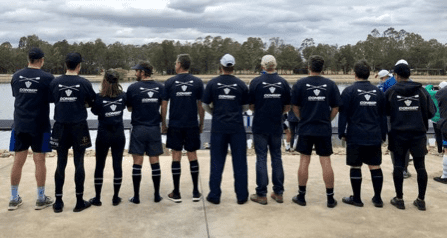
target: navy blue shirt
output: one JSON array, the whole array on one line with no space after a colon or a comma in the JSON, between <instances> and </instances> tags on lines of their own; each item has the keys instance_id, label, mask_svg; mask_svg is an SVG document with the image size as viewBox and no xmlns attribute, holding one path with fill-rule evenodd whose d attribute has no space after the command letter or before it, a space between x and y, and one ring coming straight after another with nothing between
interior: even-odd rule
<instances>
[{"instance_id":1,"label":"navy blue shirt","mask_svg":"<svg viewBox=\"0 0 447 238\"><path fill-rule=\"evenodd\" d=\"M99 94L97 94L96 98L91 110L93 114L97 115L99 123L99 128L109 125L123 125L123 112L126 106L126 93L122 92L119 96L113 98L109 97L104 97Z\"/></svg>"},{"instance_id":2,"label":"navy blue shirt","mask_svg":"<svg viewBox=\"0 0 447 238\"><path fill-rule=\"evenodd\" d=\"M25 68L24 69L17 71L13 76L11 81L12 93L15 98L14 105L14 122L13 129L18 132L32 133L49 132L51 127L50 128L49 110L50 96L49 86L54 77L54 76L39 69Z\"/></svg>"},{"instance_id":3,"label":"navy blue shirt","mask_svg":"<svg viewBox=\"0 0 447 238\"><path fill-rule=\"evenodd\" d=\"M379 145L386 140L387 126L387 122L385 110L385 97L383 92L377 87L371 84L370 81L365 80L355 82L354 84L344 89L341 95L342 103L339 110L338 133L339 138L346 137L347 143L349 144L366 145Z\"/></svg>"},{"instance_id":4,"label":"navy blue shirt","mask_svg":"<svg viewBox=\"0 0 447 238\"><path fill-rule=\"evenodd\" d=\"M164 86L160 83L156 82L152 80L142 81L136 82L130 85L127 90L127 106L132 107L131 124L134 126L140 125L149 126L160 126L161 121L160 108L161 103L163 96L164 90Z\"/></svg>"},{"instance_id":5,"label":"navy blue shirt","mask_svg":"<svg viewBox=\"0 0 447 238\"><path fill-rule=\"evenodd\" d=\"M50 89L52 93L52 100L55 104L54 121L61 123L77 123L87 120L87 115L86 104L93 105L93 102L96 97L96 94L93 89L90 81L82 77L74 75L64 75L54 79L50 85Z\"/></svg>"},{"instance_id":6,"label":"navy blue shirt","mask_svg":"<svg viewBox=\"0 0 447 238\"><path fill-rule=\"evenodd\" d=\"M253 133L259 133L279 135L283 133L282 123L283 107L290 104L290 92L291 90L289 84L281 77L277 73L273 74L264 74L252 80L249 89L249 104L253 104L255 109L255 113L253 121L253 125L252 129Z\"/></svg>"},{"instance_id":7,"label":"navy blue shirt","mask_svg":"<svg viewBox=\"0 0 447 238\"><path fill-rule=\"evenodd\" d=\"M232 75L221 75L208 82L204 93L202 103L209 104L213 103L213 111L211 133L225 133L227 134L245 132L242 114L242 105L248 105L248 86L238 78Z\"/></svg>"},{"instance_id":8,"label":"navy blue shirt","mask_svg":"<svg viewBox=\"0 0 447 238\"><path fill-rule=\"evenodd\" d=\"M338 107L341 103L340 94L338 87L332 80L319 76L311 76L298 80L292 88L292 95L291 104L300 107L300 120L298 124L298 135L317 136L332 136L331 121L330 115L332 108Z\"/></svg>"},{"instance_id":9,"label":"navy blue shirt","mask_svg":"<svg viewBox=\"0 0 447 238\"><path fill-rule=\"evenodd\" d=\"M165 81L165 91L163 101L169 101L169 127L182 128L198 127L198 114L197 101L200 101L202 97L204 88L203 83L200 79L190 74L179 74Z\"/></svg>"},{"instance_id":10,"label":"navy blue shirt","mask_svg":"<svg viewBox=\"0 0 447 238\"><path fill-rule=\"evenodd\" d=\"M298 122L299 120L296 116L292 109L287 113L287 121L292 122Z\"/></svg>"}]
</instances>

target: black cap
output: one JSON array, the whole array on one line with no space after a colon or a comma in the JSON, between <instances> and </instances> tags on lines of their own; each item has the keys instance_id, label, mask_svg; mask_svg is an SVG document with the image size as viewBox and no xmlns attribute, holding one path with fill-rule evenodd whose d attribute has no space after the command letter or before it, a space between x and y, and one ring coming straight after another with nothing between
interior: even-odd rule
<instances>
[{"instance_id":1,"label":"black cap","mask_svg":"<svg viewBox=\"0 0 447 238\"><path fill-rule=\"evenodd\" d=\"M112 83L117 83L119 79L120 76L119 76L118 72L114 71L116 70L110 69L105 72L105 77L106 81L109 81L107 82L114 84Z\"/></svg>"},{"instance_id":2,"label":"black cap","mask_svg":"<svg viewBox=\"0 0 447 238\"><path fill-rule=\"evenodd\" d=\"M132 67L132 69L137 70L141 70L145 71L149 73L152 73L152 68L153 68L150 64L150 63L146 61L141 61L143 62L139 62L136 66Z\"/></svg>"},{"instance_id":3,"label":"black cap","mask_svg":"<svg viewBox=\"0 0 447 238\"><path fill-rule=\"evenodd\" d=\"M30 60L31 59L40 59L44 57L44 53L43 52L40 48L34 47L32 48L31 48L28 54Z\"/></svg>"},{"instance_id":4,"label":"black cap","mask_svg":"<svg viewBox=\"0 0 447 238\"><path fill-rule=\"evenodd\" d=\"M76 53L71 53L67 54L66 59L65 57L65 62L67 63L71 62L70 63L80 64L79 63L83 62L83 61L82 57L80 53L74 52Z\"/></svg>"}]
</instances>

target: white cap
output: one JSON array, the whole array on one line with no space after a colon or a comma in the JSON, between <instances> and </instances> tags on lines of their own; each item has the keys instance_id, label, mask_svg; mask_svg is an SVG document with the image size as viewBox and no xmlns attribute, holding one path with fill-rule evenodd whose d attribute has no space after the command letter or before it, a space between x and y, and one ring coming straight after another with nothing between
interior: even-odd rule
<instances>
[{"instance_id":1,"label":"white cap","mask_svg":"<svg viewBox=\"0 0 447 238\"><path fill-rule=\"evenodd\" d=\"M439 85L439 86L441 89L445 87L446 85L447 87L447 82L446 81L442 81Z\"/></svg>"},{"instance_id":2,"label":"white cap","mask_svg":"<svg viewBox=\"0 0 447 238\"><path fill-rule=\"evenodd\" d=\"M235 65L235 59L232 55L228 54L226 54L221 58L220 62L222 66L227 67L231 67Z\"/></svg>"},{"instance_id":3,"label":"white cap","mask_svg":"<svg viewBox=\"0 0 447 238\"><path fill-rule=\"evenodd\" d=\"M390 72L389 74L389 71L385 70L381 70L380 72L379 70L378 76L379 78L383 78L384 77L389 76Z\"/></svg>"},{"instance_id":4,"label":"white cap","mask_svg":"<svg viewBox=\"0 0 447 238\"><path fill-rule=\"evenodd\" d=\"M276 67L277 65L275 57L271 55L266 55L262 57L261 62L261 66L265 68L267 68Z\"/></svg>"},{"instance_id":5,"label":"white cap","mask_svg":"<svg viewBox=\"0 0 447 238\"><path fill-rule=\"evenodd\" d=\"M398 61L397 61L395 65L395 66L399 64L404 64L409 65L407 61L403 59L402 59Z\"/></svg>"}]
</instances>

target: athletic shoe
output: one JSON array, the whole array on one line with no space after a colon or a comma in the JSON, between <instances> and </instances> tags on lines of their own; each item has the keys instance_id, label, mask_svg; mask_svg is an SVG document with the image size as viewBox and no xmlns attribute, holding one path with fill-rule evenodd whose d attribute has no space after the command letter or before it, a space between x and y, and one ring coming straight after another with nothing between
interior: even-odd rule
<instances>
[{"instance_id":1,"label":"athletic shoe","mask_svg":"<svg viewBox=\"0 0 447 238\"><path fill-rule=\"evenodd\" d=\"M438 177L434 177L434 180L441 183L447 184L447 178L443 178L440 176Z\"/></svg>"},{"instance_id":2,"label":"athletic shoe","mask_svg":"<svg viewBox=\"0 0 447 238\"><path fill-rule=\"evenodd\" d=\"M112 200L112 205L115 206L119 205L121 203L122 199L119 197L113 197Z\"/></svg>"},{"instance_id":3,"label":"athletic shoe","mask_svg":"<svg viewBox=\"0 0 447 238\"><path fill-rule=\"evenodd\" d=\"M411 177L411 175L408 171L404 171L403 174L403 178L406 179L410 177Z\"/></svg>"},{"instance_id":4,"label":"athletic shoe","mask_svg":"<svg viewBox=\"0 0 447 238\"><path fill-rule=\"evenodd\" d=\"M62 201L60 202L55 201L57 202L53 203L53 209L55 213L59 213L62 212L64 207L64 203Z\"/></svg>"},{"instance_id":5,"label":"athletic shoe","mask_svg":"<svg viewBox=\"0 0 447 238\"><path fill-rule=\"evenodd\" d=\"M169 200L170 200L176 203L180 203L182 202L180 193L177 194L173 192L171 192L171 193L167 195Z\"/></svg>"},{"instance_id":6,"label":"athletic shoe","mask_svg":"<svg viewBox=\"0 0 447 238\"><path fill-rule=\"evenodd\" d=\"M93 197L95 198L91 198L89 201L90 204L96 206L101 206L102 204L102 203L99 198Z\"/></svg>"},{"instance_id":7,"label":"athletic shoe","mask_svg":"<svg viewBox=\"0 0 447 238\"><path fill-rule=\"evenodd\" d=\"M378 198L380 199L378 199L375 197L372 198L372 204L373 202L374 206L379 208L383 207L384 204L383 203L382 199Z\"/></svg>"},{"instance_id":8,"label":"athletic shoe","mask_svg":"<svg viewBox=\"0 0 447 238\"><path fill-rule=\"evenodd\" d=\"M42 201L38 199L39 200L36 200L35 210L41 210L47 207L52 205L54 201L53 201L51 197L47 196L44 197L46 198Z\"/></svg>"},{"instance_id":9,"label":"athletic shoe","mask_svg":"<svg viewBox=\"0 0 447 238\"><path fill-rule=\"evenodd\" d=\"M73 212L80 212L90 207L91 205L91 203L87 201L84 200L82 205L80 206L77 205L73 210Z\"/></svg>"},{"instance_id":10,"label":"athletic shoe","mask_svg":"<svg viewBox=\"0 0 447 238\"><path fill-rule=\"evenodd\" d=\"M334 198L332 203L327 202L327 207L329 208L333 208L337 206L337 202Z\"/></svg>"},{"instance_id":11,"label":"athletic shoe","mask_svg":"<svg viewBox=\"0 0 447 238\"><path fill-rule=\"evenodd\" d=\"M198 192L197 193L193 193L193 196L192 201L195 202L199 202L201 200L202 196L202 194Z\"/></svg>"},{"instance_id":12,"label":"athletic shoe","mask_svg":"<svg viewBox=\"0 0 447 238\"><path fill-rule=\"evenodd\" d=\"M139 198L135 197L132 197L128 199L130 203L131 202L135 204L139 204L140 202Z\"/></svg>"},{"instance_id":13,"label":"athletic shoe","mask_svg":"<svg viewBox=\"0 0 447 238\"><path fill-rule=\"evenodd\" d=\"M208 196L207 196L206 200L211 203L216 205L220 204L220 200L216 200L212 199ZM239 200L238 203L240 204L242 203L239 203Z\"/></svg>"},{"instance_id":14,"label":"athletic shoe","mask_svg":"<svg viewBox=\"0 0 447 238\"><path fill-rule=\"evenodd\" d=\"M303 199L299 198L298 194L296 197L295 195L292 199L292 201L299 205L304 206L306 206L306 201Z\"/></svg>"},{"instance_id":15,"label":"athletic shoe","mask_svg":"<svg viewBox=\"0 0 447 238\"><path fill-rule=\"evenodd\" d=\"M363 202L359 201L361 202L357 202L355 201L353 196L348 196L350 197L344 197L342 198L342 202L347 204L359 207L363 207L364 206Z\"/></svg>"},{"instance_id":16,"label":"athletic shoe","mask_svg":"<svg viewBox=\"0 0 447 238\"><path fill-rule=\"evenodd\" d=\"M287 149L286 147L285 152L290 152L292 150L289 148Z\"/></svg>"},{"instance_id":17,"label":"athletic shoe","mask_svg":"<svg viewBox=\"0 0 447 238\"><path fill-rule=\"evenodd\" d=\"M418 197L415 201L414 199L413 205L417 207L419 210L423 211L427 210L426 209L425 201L424 200L420 200Z\"/></svg>"},{"instance_id":18,"label":"athletic shoe","mask_svg":"<svg viewBox=\"0 0 447 238\"><path fill-rule=\"evenodd\" d=\"M245 204L248 200L249 199L245 199L243 200L239 200L238 199L237 204L241 205Z\"/></svg>"},{"instance_id":19,"label":"athletic shoe","mask_svg":"<svg viewBox=\"0 0 447 238\"><path fill-rule=\"evenodd\" d=\"M15 199L11 200L10 199L8 210L11 211L15 210L20 206L23 204L22 200L20 196L18 196L16 201Z\"/></svg>"},{"instance_id":20,"label":"athletic shoe","mask_svg":"<svg viewBox=\"0 0 447 238\"><path fill-rule=\"evenodd\" d=\"M404 200L402 199L400 199L396 197L394 197L390 202L391 204L399 209L405 209L405 207Z\"/></svg>"},{"instance_id":21,"label":"athletic shoe","mask_svg":"<svg viewBox=\"0 0 447 238\"><path fill-rule=\"evenodd\" d=\"M271 198L277 202L278 203L283 203L283 195L281 194L277 194L273 192L272 194L271 192Z\"/></svg>"},{"instance_id":22,"label":"athletic shoe","mask_svg":"<svg viewBox=\"0 0 447 238\"><path fill-rule=\"evenodd\" d=\"M264 197L258 196L257 194L253 194L250 196L250 200L254 202L258 203L262 205L267 205L268 201L267 203L267 199L264 195Z\"/></svg>"},{"instance_id":23,"label":"athletic shoe","mask_svg":"<svg viewBox=\"0 0 447 238\"><path fill-rule=\"evenodd\" d=\"M158 195L154 195L154 202L157 203L163 200L163 196L162 198L158 193Z\"/></svg>"}]
</instances>

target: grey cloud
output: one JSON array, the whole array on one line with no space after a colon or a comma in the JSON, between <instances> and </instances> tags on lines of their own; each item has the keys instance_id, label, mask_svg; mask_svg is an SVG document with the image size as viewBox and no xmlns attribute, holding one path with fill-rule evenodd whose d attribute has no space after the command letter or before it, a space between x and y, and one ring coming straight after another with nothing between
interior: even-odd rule
<instances>
[{"instance_id":1,"label":"grey cloud","mask_svg":"<svg viewBox=\"0 0 447 238\"><path fill-rule=\"evenodd\" d=\"M181 0L171 0L169 4L168 5L169 8L186 12L195 13L203 13L206 8L207 7L217 5L218 1L208 0L196 0L185 2L187 1Z\"/></svg>"}]
</instances>

